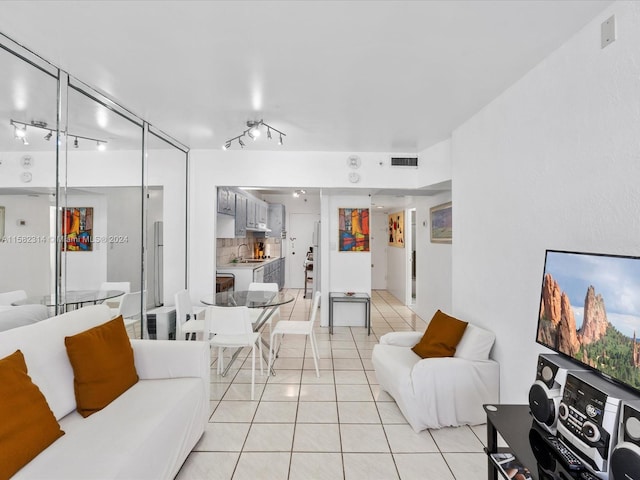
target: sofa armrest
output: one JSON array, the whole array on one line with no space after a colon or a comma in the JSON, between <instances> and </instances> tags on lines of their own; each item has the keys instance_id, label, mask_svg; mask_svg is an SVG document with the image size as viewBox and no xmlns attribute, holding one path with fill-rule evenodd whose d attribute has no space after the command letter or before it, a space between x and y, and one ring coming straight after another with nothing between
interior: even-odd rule
<instances>
[{"instance_id":1,"label":"sofa armrest","mask_svg":"<svg viewBox=\"0 0 640 480\"><path fill-rule=\"evenodd\" d=\"M134 352L135 366L140 379L155 379L189 377L202 377L208 386L210 379L210 349L208 343L202 342L159 340L142 340L132 339L131 344Z\"/></svg>"},{"instance_id":2,"label":"sofa armrest","mask_svg":"<svg viewBox=\"0 0 640 480\"><path fill-rule=\"evenodd\" d=\"M412 332L405 331L401 332L390 332L384 335L380 339L380 344L392 345L397 346L408 347L412 347L418 343L422 337L424 333L416 332Z\"/></svg>"}]
</instances>

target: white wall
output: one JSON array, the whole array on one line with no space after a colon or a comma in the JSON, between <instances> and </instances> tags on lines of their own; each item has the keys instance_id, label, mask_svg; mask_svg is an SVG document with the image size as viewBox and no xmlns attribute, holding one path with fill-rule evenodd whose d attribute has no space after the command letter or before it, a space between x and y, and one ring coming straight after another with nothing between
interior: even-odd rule
<instances>
[{"instance_id":1,"label":"white wall","mask_svg":"<svg viewBox=\"0 0 640 480\"><path fill-rule=\"evenodd\" d=\"M26 291L28 295L44 295L50 293L49 282L50 245L49 240L49 217L50 203L48 195L33 196L21 195L0 195L0 206L5 206L5 242L0 242L0 292L22 289ZM25 226L18 225L18 220L24 220Z\"/></svg>"},{"instance_id":2,"label":"white wall","mask_svg":"<svg viewBox=\"0 0 640 480\"><path fill-rule=\"evenodd\" d=\"M402 248L396 246L388 245L387 250L387 290L402 302L405 302L407 294L407 271L408 251L406 247L406 240ZM403 207L398 209L393 209L388 213L397 215L401 213L404 214L404 233L406 239L407 226L407 222L410 221L410 216L407 216L407 211Z\"/></svg>"},{"instance_id":3,"label":"white wall","mask_svg":"<svg viewBox=\"0 0 640 480\"><path fill-rule=\"evenodd\" d=\"M455 131L452 137L453 185L453 310L455 314L492 330L498 335L493 355L501 363L501 403L526 403L529 387L535 376L536 354L543 349L534 343L545 249L551 248L620 254L639 255L640 206L640 48L640 2L618 2L601 14L570 40L489 105ZM600 24L612 14L616 16L618 39L605 49L600 49Z\"/></svg>"},{"instance_id":4,"label":"white wall","mask_svg":"<svg viewBox=\"0 0 640 480\"><path fill-rule=\"evenodd\" d=\"M347 160L354 152L307 152L192 150L190 165L190 260L189 287L192 298L196 300L214 291L216 201L216 187L238 185L267 187L322 188L329 196L332 190L354 189L354 196L359 197L358 190L362 190L362 200L369 204L368 189L396 188L401 189L415 189L449 180L449 158L443 152L450 148L447 141L433 148L439 153L427 154L427 160L417 169L390 168L390 153L381 152L356 152L361 158L360 183L349 183L348 174L353 171L347 164ZM321 220L323 224L322 239L328 239L329 218L323 198ZM332 285L323 281L322 292L336 290ZM323 260L322 276L328 281L329 263L325 267ZM370 261L367 266L368 289L370 289ZM345 268L337 266L337 275Z\"/></svg>"},{"instance_id":5,"label":"white wall","mask_svg":"<svg viewBox=\"0 0 640 480\"><path fill-rule=\"evenodd\" d=\"M437 309L450 313L452 309L452 244L430 243L430 208L447 202L451 200L451 193L447 192L436 196L424 197L418 200L416 207L416 285L417 295L414 310L424 321L429 321ZM453 210L455 216L455 204Z\"/></svg>"}]
</instances>

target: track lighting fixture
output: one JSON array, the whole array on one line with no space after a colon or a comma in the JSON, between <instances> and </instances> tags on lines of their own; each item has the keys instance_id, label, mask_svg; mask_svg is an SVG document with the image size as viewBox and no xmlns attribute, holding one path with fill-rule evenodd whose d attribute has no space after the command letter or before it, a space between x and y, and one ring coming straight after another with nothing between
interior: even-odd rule
<instances>
[{"instance_id":1,"label":"track lighting fixture","mask_svg":"<svg viewBox=\"0 0 640 480\"><path fill-rule=\"evenodd\" d=\"M239 135L228 140L223 144L222 149L225 150L229 149L234 141L237 140L241 148L244 148L245 144L242 140L242 137L246 136L255 141L261 134L260 126L263 126L267 128L267 138L271 140L272 136L271 130L273 130L280 135L278 144L283 145L283 138L286 134L267 124L262 119L258 121L247 121L246 124L248 128Z\"/></svg>"},{"instance_id":2,"label":"track lighting fixture","mask_svg":"<svg viewBox=\"0 0 640 480\"><path fill-rule=\"evenodd\" d=\"M27 138L27 127L34 128L48 131L44 138L44 139L49 142L56 130L48 127L46 122L33 120L29 124L11 119L10 123L14 128L14 137L17 139L21 139L24 145L29 145ZM60 136L67 134L68 137L74 137L73 148L79 148L79 143L78 139L81 139L91 141L95 141L97 145L97 149L100 151L105 151L107 141L94 138L71 134L68 132L60 131ZM58 138L58 145L62 144L61 138Z\"/></svg>"},{"instance_id":3,"label":"track lighting fixture","mask_svg":"<svg viewBox=\"0 0 640 480\"><path fill-rule=\"evenodd\" d=\"M293 197L297 198L301 196L299 195L304 195L306 194L306 190L302 189L298 189L293 191Z\"/></svg>"}]
</instances>

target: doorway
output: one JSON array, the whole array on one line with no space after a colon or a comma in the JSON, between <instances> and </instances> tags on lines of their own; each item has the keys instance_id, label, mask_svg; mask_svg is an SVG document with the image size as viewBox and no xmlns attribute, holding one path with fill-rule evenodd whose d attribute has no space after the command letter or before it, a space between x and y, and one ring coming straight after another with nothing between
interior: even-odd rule
<instances>
[{"instance_id":1,"label":"doorway","mask_svg":"<svg viewBox=\"0 0 640 480\"><path fill-rule=\"evenodd\" d=\"M409 210L410 216L409 226L407 248L409 253L408 260L408 266L407 271L409 272L410 280L410 290L411 294L409 299L408 306L415 306L416 302L417 289L416 288L416 209L414 208Z\"/></svg>"},{"instance_id":2,"label":"doorway","mask_svg":"<svg viewBox=\"0 0 640 480\"><path fill-rule=\"evenodd\" d=\"M283 240L287 265L286 288L304 288L305 278L305 271L304 262L306 258L306 254L313 245L313 241L314 223L320 221L320 215L313 213L291 213L289 216L289 221L286 240Z\"/></svg>"}]
</instances>

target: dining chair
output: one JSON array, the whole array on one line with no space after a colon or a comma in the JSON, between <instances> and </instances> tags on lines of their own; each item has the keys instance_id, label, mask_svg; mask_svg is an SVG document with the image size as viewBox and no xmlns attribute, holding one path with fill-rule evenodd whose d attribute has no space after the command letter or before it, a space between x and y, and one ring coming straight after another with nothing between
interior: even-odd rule
<instances>
[{"instance_id":1,"label":"dining chair","mask_svg":"<svg viewBox=\"0 0 640 480\"><path fill-rule=\"evenodd\" d=\"M274 292L276 295L279 291L279 287L277 283L269 283L253 282L249 284L248 291L261 291ZM269 328L269 335L271 335L272 329L272 325L274 318L279 321L280 315L280 309L278 306L275 310L271 316L267 319L266 323ZM260 316L263 312L263 309L259 308L252 308L248 310L253 324L257 322Z\"/></svg>"},{"instance_id":2,"label":"dining chair","mask_svg":"<svg viewBox=\"0 0 640 480\"><path fill-rule=\"evenodd\" d=\"M185 340L186 335L190 340L198 337L203 338L205 323L203 316L204 307L200 307L194 308L191 302L190 296L188 290L183 290L175 294L176 320L176 327L175 340Z\"/></svg>"},{"instance_id":3,"label":"dining chair","mask_svg":"<svg viewBox=\"0 0 640 480\"><path fill-rule=\"evenodd\" d=\"M130 282L103 282L100 286L100 291L116 290L121 291L125 293L130 293L131 289ZM117 315L123 295L122 295L105 300L104 302L111 310L113 314Z\"/></svg>"},{"instance_id":4,"label":"dining chair","mask_svg":"<svg viewBox=\"0 0 640 480\"><path fill-rule=\"evenodd\" d=\"M136 291L138 292L126 293L123 295L118 309L117 310L116 316L120 315L123 317L125 328L134 327L134 337L135 335L135 325L140 321L142 304L142 291Z\"/></svg>"},{"instance_id":5,"label":"dining chair","mask_svg":"<svg viewBox=\"0 0 640 480\"><path fill-rule=\"evenodd\" d=\"M27 299L27 294L25 290L16 290L0 293L0 305L5 306L11 306L13 302L17 302L18 301Z\"/></svg>"},{"instance_id":6,"label":"dining chair","mask_svg":"<svg viewBox=\"0 0 640 480\"><path fill-rule=\"evenodd\" d=\"M222 374L224 367L224 348L233 348L252 347L251 401L255 399L255 368L256 344L259 350L260 374L264 375L262 363L262 344L259 331L254 333L248 307L244 306L231 307L211 306L206 308L205 319L205 339L209 339L210 346L218 348L218 355L217 370L218 374Z\"/></svg>"},{"instance_id":7,"label":"dining chair","mask_svg":"<svg viewBox=\"0 0 640 480\"><path fill-rule=\"evenodd\" d=\"M279 339L281 344L283 335L307 335L311 345L316 373L319 378L319 372L318 361L320 357L314 331L313 331L320 300L321 294L318 290L315 294L311 309L310 321L297 321L281 320L275 326L270 337L270 346L268 366L268 371L270 372L278 352L276 345Z\"/></svg>"}]
</instances>

